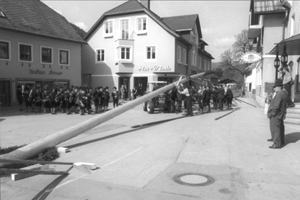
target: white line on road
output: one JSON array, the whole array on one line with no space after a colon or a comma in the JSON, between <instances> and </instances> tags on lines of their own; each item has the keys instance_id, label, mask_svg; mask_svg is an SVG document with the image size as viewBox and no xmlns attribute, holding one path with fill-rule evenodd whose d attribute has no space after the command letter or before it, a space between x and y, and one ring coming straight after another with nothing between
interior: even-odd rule
<instances>
[{"instance_id":1,"label":"white line on road","mask_svg":"<svg viewBox=\"0 0 300 200\"><path fill-rule=\"evenodd\" d=\"M126 154L125 155L114 160L101 166L100 169L107 167L124 159L136 153L141 150L142 150L142 147L140 147L138 148L133 151ZM90 174L85 174L83 175L73 179L71 179L57 186L54 190L66 185L82 178L89 175Z\"/></svg>"},{"instance_id":2,"label":"white line on road","mask_svg":"<svg viewBox=\"0 0 300 200\"><path fill-rule=\"evenodd\" d=\"M141 150L143 148L141 147L140 147L135 150L131 152L130 152L123 156L110 162L103 165L101 165L103 166L99 168L104 168L115 163L120 161L128 157Z\"/></svg>"}]
</instances>

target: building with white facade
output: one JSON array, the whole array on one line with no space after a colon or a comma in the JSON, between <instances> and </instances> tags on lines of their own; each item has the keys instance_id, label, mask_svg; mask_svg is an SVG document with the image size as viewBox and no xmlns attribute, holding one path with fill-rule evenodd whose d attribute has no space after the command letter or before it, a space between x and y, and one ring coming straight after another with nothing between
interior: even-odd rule
<instances>
[{"instance_id":1,"label":"building with white facade","mask_svg":"<svg viewBox=\"0 0 300 200\"><path fill-rule=\"evenodd\" d=\"M5 106L16 102L16 87L19 85L25 85L41 87L65 86L70 85L81 86L81 46L85 42L76 30L73 25L69 23L66 19L47 6L39 0L28 0L24 1L16 0L1 0L0 3L0 105Z\"/></svg>"},{"instance_id":2,"label":"building with white facade","mask_svg":"<svg viewBox=\"0 0 300 200\"><path fill-rule=\"evenodd\" d=\"M283 54L283 46L286 46L288 57L288 61L291 67L291 73L295 83L292 87L292 100L296 102L300 100L300 83L299 85L300 62L299 55L293 51L297 51L297 47L293 47L298 43L290 41L284 42L290 38L300 34L300 4L298 1L276 0L251 0L250 6L249 23L249 28L248 37L253 43L253 49L261 55L262 59L251 66L253 70L251 76L247 80L247 84L249 92L253 93L257 101L262 105L264 104L264 100L268 93L272 92L272 87L274 83L276 71L274 65L274 61L276 57L276 46L282 41L282 45L278 46L279 58ZM298 46L298 51L300 55L300 49Z\"/></svg>"},{"instance_id":3,"label":"building with white facade","mask_svg":"<svg viewBox=\"0 0 300 200\"><path fill-rule=\"evenodd\" d=\"M205 49L206 44L202 39L202 34L198 15L177 16L173 17L161 18L137 0L130 0L104 13L88 32L86 39L88 44L83 47L83 55L82 59L83 65L82 71L84 84L92 87L105 86L111 87L115 86L119 88L123 84L129 89L140 86L145 90L148 81L161 80L172 81L182 75L193 73L197 73L201 71L210 70L212 56Z\"/></svg>"}]
</instances>

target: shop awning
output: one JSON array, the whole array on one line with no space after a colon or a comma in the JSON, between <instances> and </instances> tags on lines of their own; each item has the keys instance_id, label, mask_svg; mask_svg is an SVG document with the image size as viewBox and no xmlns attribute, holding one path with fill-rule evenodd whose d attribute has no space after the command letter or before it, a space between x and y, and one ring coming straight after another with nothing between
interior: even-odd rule
<instances>
[{"instance_id":1,"label":"shop awning","mask_svg":"<svg viewBox=\"0 0 300 200\"><path fill-rule=\"evenodd\" d=\"M283 48L285 44L286 46L286 51L288 55L300 55L300 33L289 38L283 40L276 45L270 52L270 54L275 55L276 55L277 49L280 56L283 52Z\"/></svg>"}]
</instances>

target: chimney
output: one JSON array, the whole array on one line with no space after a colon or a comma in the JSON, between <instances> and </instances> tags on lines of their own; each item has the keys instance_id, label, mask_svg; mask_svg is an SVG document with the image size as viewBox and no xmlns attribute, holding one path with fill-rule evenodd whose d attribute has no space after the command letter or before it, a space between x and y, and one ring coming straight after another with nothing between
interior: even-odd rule
<instances>
[{"instance_id":1,"label":"chimney","mask_svg":"<svg viewBox=\"0 0 300 200\"><path fill-rule=\"evenodd\" d=\"M150 0L140 0L140 4L141 2L146 8L150 10Z\"/></svg>"}]
</instances>

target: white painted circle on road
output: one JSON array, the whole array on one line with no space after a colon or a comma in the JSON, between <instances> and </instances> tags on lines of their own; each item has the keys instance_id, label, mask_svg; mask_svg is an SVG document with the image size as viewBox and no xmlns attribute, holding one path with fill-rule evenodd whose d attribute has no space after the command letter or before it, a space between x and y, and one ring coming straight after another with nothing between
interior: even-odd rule
<instances>
[{"instance_id":1,"label":"white painted circle on road","mask_svg":"<svg viewBox=\"0 0 300 200\"><path fill-rule=\"evenodd\" d=\"M208 178L207 177L196 174L192 174L190 175L185 175L180 177L180 180L185 183L192 184L202 184L208 182Z\"/></svg>"}]
</instances>

